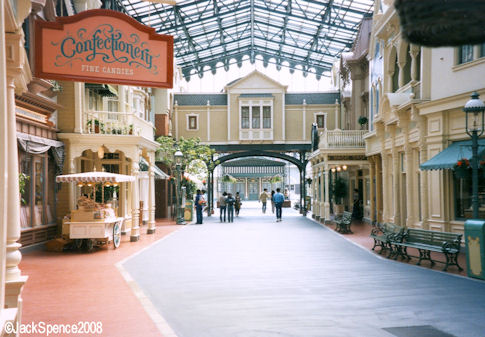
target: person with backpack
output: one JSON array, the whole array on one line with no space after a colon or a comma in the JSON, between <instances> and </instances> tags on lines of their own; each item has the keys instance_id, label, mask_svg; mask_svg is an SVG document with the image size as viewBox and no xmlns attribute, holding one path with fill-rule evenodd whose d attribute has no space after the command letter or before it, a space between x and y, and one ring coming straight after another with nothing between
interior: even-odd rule
<instances>
[{"instance_id":1,"label":"person with backpack","mask_svg":"<svg viewBox=\"0 0 485 337\"><path fill-rule=\"evenodd\" d=\"M202 224L203 222L203 209L206 204L206 202L201 191L202 190L197 190L196 193L195 203L196 211L196 217L197 219L196 224Z\"/></svg>"},{"instance_id":2,"label":"person with backpack","mask_svg":"<svg viewBox=\"0 0 485 337\"><path fill-rule=\"evenodd\" d=\"M279 188L277 188L276 192L273 197L274 205L275 203L276 213L276 220L277 222L281 222L282 220L282 209L283 203L285 199L284 195L281 193L281 189Z\"/></svg>"},{"instance_id":3,"label":"person with backpack","mask_svg":"<svg viewBox=\"0 0 485 337\"><path fill-rule=\"evenodd\" d=\"M228 193L226 200L227 213L228 217L228 222L230 223L234 221L234 206L236 202L236 200L232 195L231 193Z\"/></svg>"},{"instance_id":4,"label":"person with backpack","mask_svg":"<svg viewBox=\"0 0 485 337\"><path fill-rule=\"evenodd\" d=\"M262 211L264 215L266 211L267 198L268 200L269 196L267 192L267 191L266 187L262 193L261 193L259 197L259 201L262 202Z\"/></svg>"},{"instance_id":5,"label":"person with backpack","mask_svg":"<svg viewBox=\"0 0 485 337\"><path fill-rule=\"evenodd\" d=\"M220 222L226 222L226 205L227 193L225 192L223 192L218 201L219 201L220 215Z\"/></svg>"}]
</instances>

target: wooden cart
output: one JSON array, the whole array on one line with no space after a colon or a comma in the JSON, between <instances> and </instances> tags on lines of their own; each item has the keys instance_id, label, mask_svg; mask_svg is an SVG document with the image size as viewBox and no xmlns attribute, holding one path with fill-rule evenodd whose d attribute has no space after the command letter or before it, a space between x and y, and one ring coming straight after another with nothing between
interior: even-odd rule
<instances>
[{"instance_id":1,"label":"wooden cart","mask_svg":"<svg viewBox=\"0 0 485 337\"><path fill-rule=\"evenodd\" d=\"M121 239L121 229L124 218L120 217L112 217L101 220L89 222L66 222L69 226L69 238L73 240L75 247L79 249L83 248L88 251L91 251L95 245L96 246L113 243L114 248L120 247Z\"/></svg>"}]
</instances>

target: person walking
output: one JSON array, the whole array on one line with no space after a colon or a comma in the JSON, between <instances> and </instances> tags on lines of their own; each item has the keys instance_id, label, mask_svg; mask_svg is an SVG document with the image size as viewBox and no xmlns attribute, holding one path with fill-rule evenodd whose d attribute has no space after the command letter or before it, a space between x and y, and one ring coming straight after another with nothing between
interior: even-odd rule
<instances>
[{"instance_id":1,"label":"person walking","mask_svg":"<svg viewBox=\"0 0 485 337\"><path fill-rule=\"evenodd\" d=\"M201 191L201 190L198 189L196 192L195 204L196 210L196 215L197 221L196 219L196 224L202 224L203 222L203 207L205 206L206 202Z\"/></svg>"},{"instance_id":2,"label":"person walking","mask_svg":"<svg viewBox=\"0 0 485 337\"><path fill-rule=\"evenodd\" d=\"M259 199L259 200L262 204L262 211L264 215L266 211L267 198L268 200L269 196L267 192L267 191L266 187L263 192L260 194Z\"/></svg>"},{"instance_id":3,"label":"person walking","mask_svg":"<svg viewBox=\"0 0 485 337\"><path fill-rule=\"evenodd\" d=\"M271 202L272 212L274 215L275 211L275 204L273 199L275 192L273 189L271 192Z\"/></svg>"},{"instance_id":4,"label":"person walking","mask_svg":"<svg viewBox=\"0 0 485 337\"><path fill-rule=\"evenodd\" d=\"M225 192L223 192L219 199L220 217L220 222L226 222L226 203L227 193Z\"/></svg>"},{"instance_id":5,"label":"person walking","mask_svg":"<svg viewBox=\"0 0 485 337\"><path fill-rule=\"evenodd\" d=\"M239 192L236 192L235 201L235 210L236 216L238 216L241 208L242 203L241 200Z\"/></svg>"},{"instance_id":6,"label":"person walking","mask_svg":"<svg viewBox=\"0 0 485 337\"><path fill-rule=\"evenodd\" d=\"M236 200L232 195L231 193L228 193L226 200L227 213L228 217L228 222L230 223L234 221L234 208L236 201Z\"/></svg>"},{"instance_id":7,"label":"person walking","mask_svg":"<svg viewBox=\"0 0 485 337\"><path fill-rule=\"evenodd\" d=\"M284 200L285 199L283 194L281 193L281 189L279 188L277 188L276 192L273 197L274 205L275 203L276 213L276 220L277 222L281 222L282 220L282 208Z\"/></svg>"}]
</instances>

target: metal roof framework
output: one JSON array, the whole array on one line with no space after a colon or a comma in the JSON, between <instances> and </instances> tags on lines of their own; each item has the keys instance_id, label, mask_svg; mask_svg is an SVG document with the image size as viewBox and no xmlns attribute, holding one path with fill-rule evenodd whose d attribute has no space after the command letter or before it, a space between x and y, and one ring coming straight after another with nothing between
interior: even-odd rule
<instances>
[{"instance_id":1,"label":"metal roof framework","mask_svg":"<svg viewBox=\"0 0 485 337\"><path fill-rule=\"evenodd\" d=\"M248 59L252 64L258 59L262 59L264 67L273 62L279 71L282 66L289 67L291 74L296 70L301 70L305 76L309 73L314 73L318 79L330 70L335 59L343 52L350 50L364 15L370 15L373 10L373 0L224 0L177 1L175 6L139 0L118 0L123 11L142 23L155 28L157 32L174 36L174 50L177 63L186 79L196 74L201 78L206 70L215 74L218 68L229 69L229 65L236 64L241 67L244 60Z\"/></svg>"}]
</instances>

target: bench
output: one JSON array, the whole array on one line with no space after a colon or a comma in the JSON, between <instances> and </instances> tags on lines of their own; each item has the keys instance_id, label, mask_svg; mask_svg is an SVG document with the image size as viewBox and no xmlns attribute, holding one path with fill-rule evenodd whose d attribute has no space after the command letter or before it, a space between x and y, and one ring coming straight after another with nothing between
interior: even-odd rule
<instances>
[{"instance_id":1,"label":"bench","mask_svg":"<svg viewBox=\"0 0 485 337\"><path fill-rule=\"evenodd\" d=\"M445 263L444 271L446 271L449 266L455 265L460 271L464 270L458 265L458 256L461 246L462 234L435 231L410 228L404 233L402 242L390 242L394 246L394 250L396 254L395 259L400 256L409 260L411 258L407 251L407 248L416 248L419 252L419 259L417 265L421 265L421 261L426 260L430 261L432 266L437 262L441 263ZM444 254L446 258L446 262L436 261L431 258L431 251Z\"/></svg>"},{"instance_id":2,"label":"bench","mask_svg":"<svg viewBox=\"0 0 485 337\"><path fill-rule=\"evenodd\" d=\"M342 234L351 234L352 232L350 228L352 220L352 213L350 212L344 211L342 215L340 215L335 218L336 228L337 232L341 233Z\"/></svg>"},{"instance_id":3,"label":"bench","mask_svg":"<svg viewBox=\"0 0 485 337\"><path fill-rule=\"evenodd\" d=\"M403 237L405 228L391 223L385 223L381 224L378 224L372 228L370 236L374 241L374 245L372 248L373 251L377 247L381 247L379 254L381 254L384 250L388 249L389 253L388 258L392 255L393 251L392 249L391 242L401 242Z\"/></svg>"}]
</instances>

